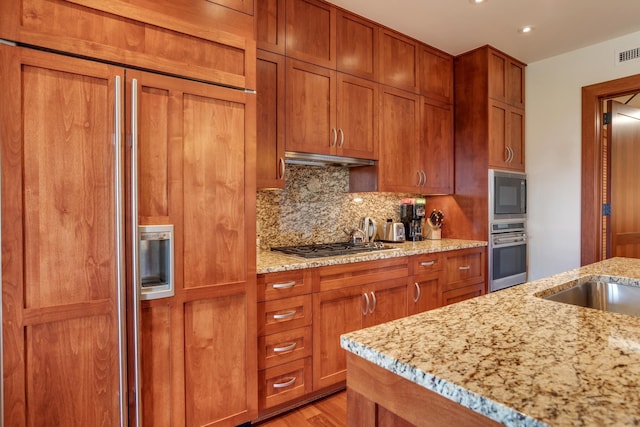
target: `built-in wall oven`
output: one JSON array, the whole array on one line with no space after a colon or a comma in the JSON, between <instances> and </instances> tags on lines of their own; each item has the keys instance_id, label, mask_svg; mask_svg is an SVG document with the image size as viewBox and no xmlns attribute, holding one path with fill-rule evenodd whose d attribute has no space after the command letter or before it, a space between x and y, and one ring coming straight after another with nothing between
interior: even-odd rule
<instances>
[{"instance_id":1,"label":"built-in wall oven","mask_svg":"<svg viewBox=\"0 0 640 427\"><path fill-rule=\"evenodd\" d=\"M490 223L491 231L489 242L489 292L492 292L523 283L527 280L527 248L526 221L502 221Z\"/></svg>"}]
</instances>

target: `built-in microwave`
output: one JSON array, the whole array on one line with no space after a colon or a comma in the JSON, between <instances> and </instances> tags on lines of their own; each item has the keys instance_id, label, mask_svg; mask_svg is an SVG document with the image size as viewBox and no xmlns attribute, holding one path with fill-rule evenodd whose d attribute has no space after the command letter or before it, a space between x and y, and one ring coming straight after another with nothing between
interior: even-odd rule
<instances>
[{"instance_id":1,"label":"built-in microwave","mask_svg":"<svg viewBox=\"0 0 640 427\"><path fill-rule=\"evenodd\" d=\"M492 222L502 220L525 219L527 211L527 183L526 174L522 173L502 171L491 169L489 171L489 221Z\"/></svg>"}]
</instances>

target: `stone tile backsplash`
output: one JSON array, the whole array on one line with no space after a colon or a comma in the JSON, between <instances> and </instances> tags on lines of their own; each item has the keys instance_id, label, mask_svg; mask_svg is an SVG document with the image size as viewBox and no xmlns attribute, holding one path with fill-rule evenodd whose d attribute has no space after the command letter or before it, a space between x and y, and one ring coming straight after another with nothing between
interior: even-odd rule
<instances>
[{"instance_id":1,"label":"stone tile backsplash","mask_svg":"<svg viewBox=\"0 0 640 427\"><path fill-rule=\"evenodd\" d=\"M400 200L405 197L420 197L415 195L391 193L349 193L349 169L339 167L319 167L287 165L286 188L274 190L258 190L257 195L257 236L263 249L279 246L347 241L348 237L344 230L358 225L362 217L371 216L380 227L387 217L399 222Z\"/></svg>"}]
</instances>

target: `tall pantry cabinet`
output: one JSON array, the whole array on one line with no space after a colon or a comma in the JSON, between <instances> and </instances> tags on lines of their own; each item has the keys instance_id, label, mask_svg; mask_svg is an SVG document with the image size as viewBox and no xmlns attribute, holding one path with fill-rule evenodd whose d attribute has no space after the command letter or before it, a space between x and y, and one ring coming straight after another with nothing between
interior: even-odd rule
<instances>
[{"instance_id":1,"label":"tall pantry cabinet","mask_svg":"<svg viewBox=\"0 0 640 427\"><path fill-rule=\"evenodd\" d=\"M170 2L63 0L13 0L0 3L0 37L19 46L0 45L0 134L2 173L2 352L4 426L53 425L103 426L128 425L168 426L237 425L255 418L257 411L255 281L255 95L236 88L255 86L255 46L249 35L208 29L199 20L226 16L225 25L252 29L252 18L237 2L225 1L225 8L209 1ZM132 274L137 225L173 224L175 296L141 302ZM19 47L22 43L44 49Z\"/></svg>"}]
</instances>

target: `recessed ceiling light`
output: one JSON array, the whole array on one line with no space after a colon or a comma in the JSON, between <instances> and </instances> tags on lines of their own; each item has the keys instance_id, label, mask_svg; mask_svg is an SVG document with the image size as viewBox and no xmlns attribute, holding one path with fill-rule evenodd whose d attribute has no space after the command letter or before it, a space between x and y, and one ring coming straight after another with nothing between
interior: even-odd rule
<instances>
[{"instance_id":1,"label":"recessed ceiling light","mask_svg":"<svg viewBox=\"0 0 640 427\"><path fill-rule=\"evenodd\" d=\"M520 33L525 34L532 32L534 29L534 27L533 26L524 26L518 29L519 34Z\"/></svg>"},{"instance_id":2,"label":"recessed ceiling light","mask_svg":"<svg viewBox=\"0 0 640 427\"><path fill-rule=\"evenodd\" d=\"M468 1L472 4L480 4L485 3L489 0L470 0Z\"/></svg>"}]
</instances>

